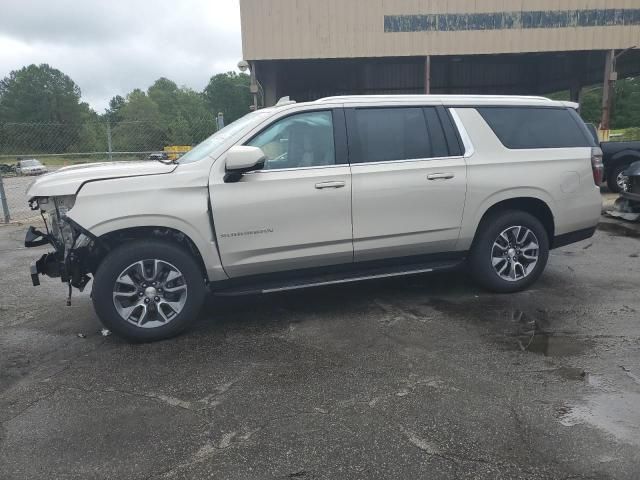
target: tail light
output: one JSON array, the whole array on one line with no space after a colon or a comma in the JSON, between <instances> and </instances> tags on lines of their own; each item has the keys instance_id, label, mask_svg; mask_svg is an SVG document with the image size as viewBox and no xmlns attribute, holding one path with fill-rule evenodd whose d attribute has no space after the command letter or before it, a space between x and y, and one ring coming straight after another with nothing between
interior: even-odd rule
<instances>
[{"instance_id":1,"label":"tail light","mask_svg":"<svg viewBox=\"0 0 640 480\"><path fill-rule=\"evenodd\" d=\"M601 148L597 147L593 147L591 151L591 162L594 182L596 186L600 187L603 181L604 167L602 159L603 155Z\"/></svg>"}]
</instances>

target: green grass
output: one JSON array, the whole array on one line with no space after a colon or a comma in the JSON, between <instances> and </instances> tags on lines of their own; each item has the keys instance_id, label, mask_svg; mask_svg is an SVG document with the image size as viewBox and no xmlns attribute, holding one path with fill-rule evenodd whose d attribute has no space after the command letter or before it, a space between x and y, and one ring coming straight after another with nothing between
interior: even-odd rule
<instances>
[{"instance_id":1,"label":"green grass","mask_svg":"<svg viewBox=\"0 0 640 480\"><path fill-rule=\"evenodd\" d=\"M610 141L640 141L640 130L639 126L634 128L630 128L621 130L610 130Z\"/></svg>"}]
</instances>

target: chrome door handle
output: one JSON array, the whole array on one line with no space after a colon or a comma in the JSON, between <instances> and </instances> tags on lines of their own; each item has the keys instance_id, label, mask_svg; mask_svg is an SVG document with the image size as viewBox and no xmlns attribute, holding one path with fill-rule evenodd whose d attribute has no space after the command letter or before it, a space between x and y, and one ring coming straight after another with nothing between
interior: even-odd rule
<instances>
[{"instance_id":1,"label":"chrome door handle","mask_svg":"<svg viewBox=\"0 0 640 480\"><path fill-rule=\"evenodd\" d=\"M428 181L429 180L445 180L452 179L455 177L454 173L434 173L436 174L431 174L427 176Z\"/></svg>"},{"instance_id":2,"label":"chrome door handle","mask_svg":"<svg viewBox=\"0 0 640 480\"><path fill-rule=\"evenodd\" d=\"M327 181L329 182L324 182L315 184L315 189L320 189L335 188L333 189L345 187L346 183L347 182L341 181Z\"/></svg>"}]
</instances>

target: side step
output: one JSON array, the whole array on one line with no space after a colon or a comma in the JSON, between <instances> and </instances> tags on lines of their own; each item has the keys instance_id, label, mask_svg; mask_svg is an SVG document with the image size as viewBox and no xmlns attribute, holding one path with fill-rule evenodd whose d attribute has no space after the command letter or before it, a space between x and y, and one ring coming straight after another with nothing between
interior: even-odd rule
<instances>
[{"instance_id":1,"label":"side step","mask_svg":"<svg viewBox=\"0 0 640 480\"><path fill-rule=\"evenodd\" d=\"M368 280L397 277L452 269L461 265L465 259L452 260L381 268L369 269L304 277L290 278L277 281L271 281L259 283L251 283L240 286L221 288L213 290L213 294L217 296L234 296L264 294L332 285L356 282Z\"/></svg>"}]
</instances>

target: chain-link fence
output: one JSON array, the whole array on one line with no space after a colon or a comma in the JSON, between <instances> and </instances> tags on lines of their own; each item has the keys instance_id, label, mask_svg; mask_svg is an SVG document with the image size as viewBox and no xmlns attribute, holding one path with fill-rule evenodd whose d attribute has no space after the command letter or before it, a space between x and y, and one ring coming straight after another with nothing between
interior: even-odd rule
<instances>
[{"instance_id":1,"label":"chain-link fence","mask_svg":"<svg viewBox=\"0 0 640 480\"><path fill-rule=\"evenodd\" d=\"M32 179L20 167L23 161L34 159L41 163L50 171L69 165L112 160L117 161L140 160L167 157L171 159L199 143L217 130L218 126L223 124L223 119L214 116L187 118L179 115L175 118L150 121L114 121L105 119L72 124L64 123L0 123L0 185L0 222L19 221L26 219L33 214L27 206L26 189Z\"/></svg>"}]
</instances>

